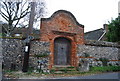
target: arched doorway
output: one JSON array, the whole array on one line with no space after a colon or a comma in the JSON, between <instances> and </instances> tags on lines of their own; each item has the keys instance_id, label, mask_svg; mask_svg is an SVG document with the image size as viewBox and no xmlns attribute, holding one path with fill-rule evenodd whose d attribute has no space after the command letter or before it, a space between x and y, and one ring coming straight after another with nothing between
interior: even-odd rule
<instances>
[{"instance_id":1,"label":"arched doorway","mask_svg":"<svg viewBox=\"0 0 120 81\"><path fill-rule=\"evenodd\" d=\"M70 61L71 57L70 59L71 51L71 41L66 38L62 37L58 37L60 38L56 38L54 42L54 65L70 65Z\"/></svg>"}]
</instances>

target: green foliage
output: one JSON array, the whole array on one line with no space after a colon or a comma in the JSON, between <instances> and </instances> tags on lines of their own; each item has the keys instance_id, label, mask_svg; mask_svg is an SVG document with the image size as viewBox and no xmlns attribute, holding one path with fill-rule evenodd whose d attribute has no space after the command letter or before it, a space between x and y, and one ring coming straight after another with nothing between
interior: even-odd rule
<instances>
[{"instance_id":1,"label":"green foliage","mask_svg":"<svg viewBox=\"0 0 120 81\"><path fill-rule=\"evenodd\" d=\"M102 61L103 66L107 66L107 62L108 62L110 61L106 58L99 58L100 61Z\"/></svg>"},{"instance_id":2,"label":"green foliage","mask_svg":"<svg viewBox=\"0 0 120 81\"><path fill-rule=\"evenodd\" d=\"M85 58L86 57L90 57L91 56L87 53L84 53Z\"/></svg>"},{"instance_id":3,"label":"green foliage","mask_svg":"<svg viewBox=\"0 0 120 81\"><path fill-rule=\"evenodd\" d=\"M0 37L4 36L2 35L4 34L0 33Z\"/></svg>"},{"instance_id":4,"label":"green foliage","mask_svg":"<svg viewBox=\"0 0 120 81\"><path fill-rule=\"evenodd\" d=\"M16 71L10 70L3 70L4 73L9 73L14 72Z\"/></svg>"},{"instance_id":5,"label":"green foliage","mask_svg":"<svg viewBox=\"0 0 120 81\"><path fill-rule=\"evenodd\" d=\"M107 39L109 42L116 42L120 41L120 17L116 18L115 20L111 20L111 22L109 22L108 26L108 30L109 30L107 34L106 33Z\"/></svg>"},{"instance_id":6,"label":"green foliage","mask_svg":"<svg viewBox=\"0 0 120 81\"><path fill-rule=\"evenodd\" d=\"M33 67L29 67L28 70L29 72L33 72L34 68Z\"/></svg>"},{"instance_id":7,"label":"green foliage","mask_svg":"<svg viewBox=\"0 0 120 81\"><path fill-rule=\"evenodd\" d=\"M41 57L48 57L49 55L45 53L42 54L38 54L33 56L38 58Z\"/></svg>"},{"instance_id":8,"label":"green foliage","mask_svg":"<svg viewBox=\"0 0 120 81\"><path fill-rule=\"evenodd\" d=\"M66 67L69 68L76 68L73 66L68 66L70 67Z\"/></svg>"},{"instance_id":9,"label":"green foliage","mask_svg":"<svg viewBox=\"0 0 120 81\"><path fill-rule=\"evenodd\" d=\"M65 73L67 73L67 71L70 71L66 68L64 68L59 71L63 71Z\"/></svg>"},{"instance_id":10,"label":"green foliage","mask_svg":"<svg viewBox=\"0 0 120 81\"><path fill-rule=\"evenodd\" d=\"M55 69L51 69L50 72L50 73L54 73L55 71Z\"/></svg>"},{"instance_id":11,"label":"green foliage","mask_svg":"<svg viewBox=\"0 0 120 81\"><path fill-rule=\"evenodd\" d=\"M101 67L91 67L90 70L93 71L108 72L113 72L120 71L120 66L105 66Z\"/></svg>"}]
</instances>

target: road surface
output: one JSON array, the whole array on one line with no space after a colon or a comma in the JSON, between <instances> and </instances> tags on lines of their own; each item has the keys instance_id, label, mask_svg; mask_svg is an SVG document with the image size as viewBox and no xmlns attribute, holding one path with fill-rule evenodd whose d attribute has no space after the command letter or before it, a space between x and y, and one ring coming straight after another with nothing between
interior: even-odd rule
<instances>
[{"instance_id":1,"label":"road surface","mask_svg":"<svg viewBox=\"0 0 120 81\"><path fill-rule=\"evenodd\" d=\"M11 79L7 80L1 80L4 81L79 81L77 80L82 81L87 81L85 80L90 81L102 81L100 80L105 81L120 81L120 73L116 72L112 73L108 73L100 74L85 76L81 76L67 77L54 78L42 79L16 79L12 80L14 79L10 80Z\"/></svg>"},{"instance_id":2,"label":"road surface","mask_svg":"<svg viewBox=\"0 0 120 81\"><path fill-rule=\"evenodd\" d=\"M86 76L82 76L68 77L63 77L59 79L120 79L120 73L105 73L103 74L98 74Z\"/></svg>"}]
</instances>

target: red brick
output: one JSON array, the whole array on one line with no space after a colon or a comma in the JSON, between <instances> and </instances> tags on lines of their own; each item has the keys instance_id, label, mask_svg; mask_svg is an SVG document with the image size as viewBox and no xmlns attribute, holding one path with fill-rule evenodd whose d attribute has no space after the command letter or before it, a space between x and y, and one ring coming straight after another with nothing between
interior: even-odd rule
<instances>
[{"instance_id":1,"label":"red brick","mask_svg":"<svg viewBox=\"0 0 120 81\"><path fill-rule=\"evenodd\" d=\"M77 43L78 44L84 44L84 26L78 23L75 18L70 12L62 10L56 12L49 18L43 18L41 21L41 29L40 27L41 32L40 41L45 41L50 42L50 53L51 51L50 58L50 62L49 60L50 65L49 68L53 68L52 67L54 64L54 40L59 37L64 37L70 40L71 40L72 49L71 50L72 54L71 52L71 66L77 66L77 58L78 58L76 54Z\"/></svg>"}]
</instances>

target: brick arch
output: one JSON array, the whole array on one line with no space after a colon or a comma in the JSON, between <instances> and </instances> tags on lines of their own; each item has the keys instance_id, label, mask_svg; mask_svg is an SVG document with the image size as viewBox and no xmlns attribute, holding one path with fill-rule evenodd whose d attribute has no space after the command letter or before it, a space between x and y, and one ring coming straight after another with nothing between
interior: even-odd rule
<instances>
[{"instance_id":1,"label":"brick arch","mask_svg":"<svg viewBox=\"0 0 120 81\"><path fill-rule=\"evenodd\" d=\"M53 56L54 60L54 65L71 65L71 61L70 63L71 59L71 49L72 45L71 44L71 40L67 39L69 38L63 37L58 37L54 39L54 58Z\"/></svg>"},{"instance_id":2,"label":"brick arch","mask_svg":"<svg viewBox=\"0 0 120 81\"><path fill-rule=\"evenodd\" d=\"M75 40L72 39L72 37L61 35L59 36L55 36L53 39L54 42L56 40L54 39L60 38L64 38L70 40L71 42Z\"/></svg>"},{"instance_id":3,"label":"brick arch","mask_svg":"<svg viewBox=\"0 0 120 81\"><path fill-rule=\"evenodd\" d=\"M75 66L76 68L77 64L77 61L76 48L77 45L74 39L74 37L70 36L58 35L56 37L55 35L52 39L51 41L50 39L50 50L51 52L49 62L50 65L49 66L50 70L54 65L54 43L55 39L59 38L62 37L60 38L65 38L69 40L70 40L71 44L71 53L70 60L71 58L70 62L70 66Z\"/></svg>"}]
</instances>

